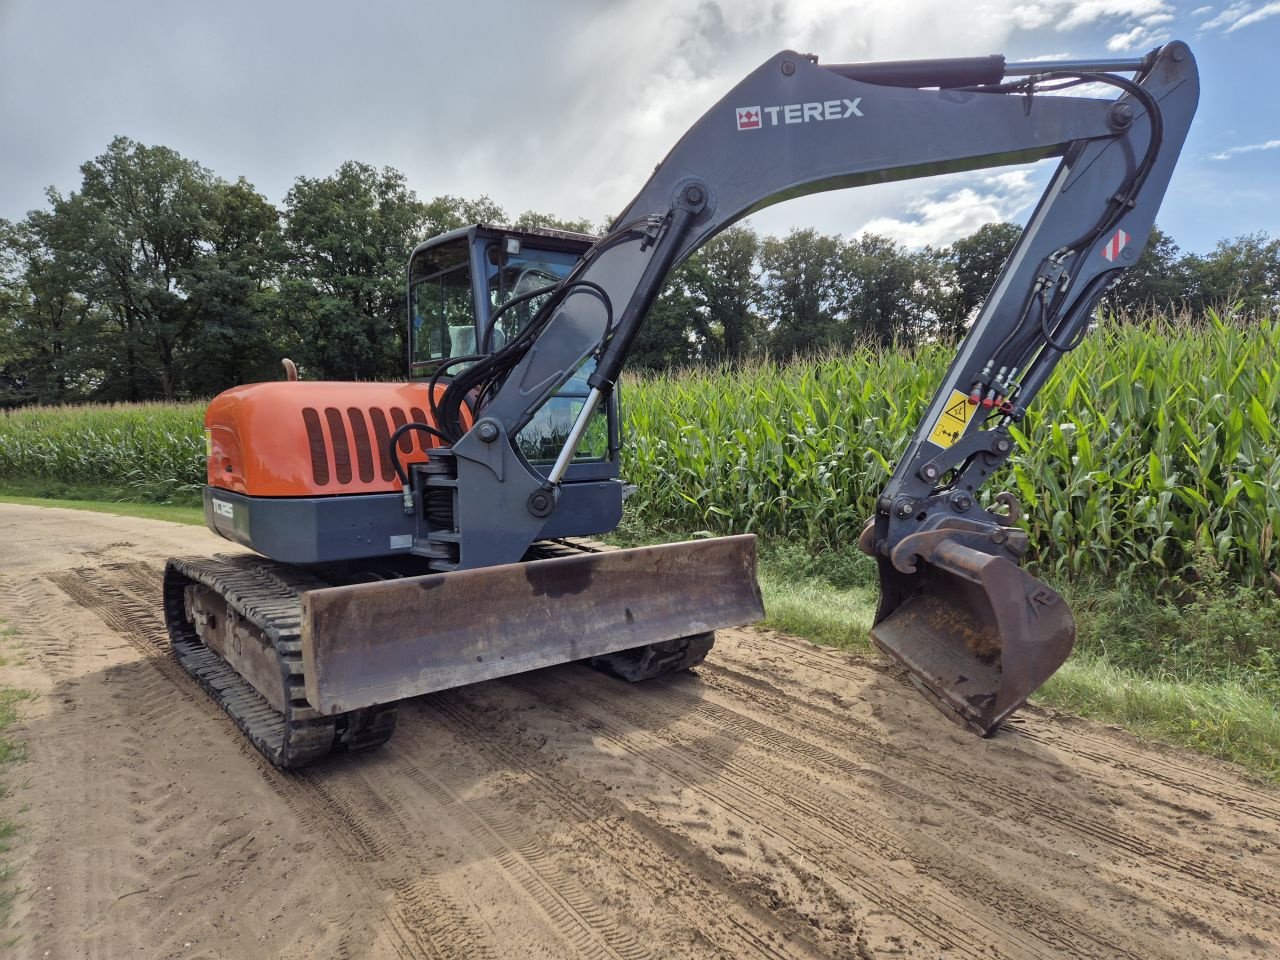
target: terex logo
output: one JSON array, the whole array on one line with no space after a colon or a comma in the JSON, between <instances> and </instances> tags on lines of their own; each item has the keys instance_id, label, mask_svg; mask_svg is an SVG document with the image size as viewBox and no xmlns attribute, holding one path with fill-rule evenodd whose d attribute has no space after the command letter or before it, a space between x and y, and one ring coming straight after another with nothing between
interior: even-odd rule
<instances>
[{"instance_id":1,"label":"terex logo","mask_svg":"<svg viewBox=\"0 0 1280 960\"><path fill-rule=\"evenodd\" d=\"M736 122L738 131L758 129L762 127L764 117L768 116L769 126L836 120L864 116L859 107L862 97L850 99L797 103L766 107L754 106L736 108Z\"/></svg>"}]
</instances>

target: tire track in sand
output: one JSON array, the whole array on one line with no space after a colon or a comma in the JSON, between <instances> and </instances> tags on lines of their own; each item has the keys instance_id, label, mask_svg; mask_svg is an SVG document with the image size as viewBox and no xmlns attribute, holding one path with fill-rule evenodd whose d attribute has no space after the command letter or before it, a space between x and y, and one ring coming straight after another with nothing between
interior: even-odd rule
<instances>
[{"instance_id":1,"label":"tire track in sand","mask_svg":"<svg viewBox=\"0 0 1280 960\"><path fill-rule=\"evenodd\" d=\"M893 917L936 946L948 946L952 955L980 959L1044 956L1022 933L976 915L944 890L931 891L927 899L898 888L901 880L885 867L899 856L842 822L849 814L794 792L785 795L774 790L772 773L724 754L711 755L692 737L676 737L626 707L624 696L603 701L590 692L586 681L567 685L537 673L506 682L534 695L570 722L586 728L693 792L734 815L753 831L773 838L781 848L793 850L796 861L808 862L858 895L853 899ZM576 680L588 681L597 675L582 667ZM968 937L960 937L968 928L975 928ZM1010 945L1019 952L1005 952Z\"/></svg>"},{"instance_id":2,"label":"tire track in sand","mask_svg":"<svg viewBox=\"0 0 1280 960\"><path fill-rule=\"evenodd\" d=\"M854 779L875 779L879 786L917 803L938 798L868 767L866 759L878 757L889 766L894 762L882 741L860 734L856 727L823 716L826 710L781 693L771 696L759 682L742 683L736 670L716 665L703 670L703 680L710 688L738 698L784 722L799 724L826 743L820 746L671 686L661 694L691 714L731 729L741 739L774 748L783 756L800 757ZM1181 853L1166 842L1162 845L1091 817L1082 817L1062 808L1060 799L1041 792L1033 780L1014 790L1007 783L985 775L980 767L970 765L963 772L966 790L991 801L993 807L1014 810L1054 825L1065 833L1095 842L1103 848L1124 852L1146 863L1157 863L1194 883L1180 893L1198 900L1207 912L1224 910L1220 891L1229 891L1239 898L1235 913L1247 917L1249 907L1261 904L1280 909L1280 887L1247 864L1205 854ZM912 774L935 774L940 784L954 784L961 772L929 755L912 755ZM979 826L982 818L970 808L953 804L953 817ZM851 757L837 753L848 743L858 744Z\"/></svg>"},{"instance_id":3,"label":"tire track in sand","mask_svg":"<svg viewBox=\"0 0 1280 960\"><path fill-rule=\"evenodd\" d=\"M690 928L705 936L709 944L730 957L760 957L776 960L820 955L824 951L812 940L811 929L802 919L786 922L775 904L743 899L753 892L744 888L723 865L682 842L678 836L609 796L603 789L582 779L568 764L552 762L541 750L514 747L521 740L509 719L465 690L423 698L421 707L462 741L474 742L476 750L521 773L521 793L542 793L551 807L568 813L571 827L606 860L612 861L623 871L629 883L648 889L656 901L666 900L669 909L683 917ZM684 892L672 898L673 889ZM617 852L625 850L625 861Z\"/></svg>"},{"instance_id":4,"label":"tire track in sand","mask_svg":"<svg viewBox=\"0 0 1280 960\"><path fill-rule=\"evenodd\" d=\"M384 857L398 852L376 844L362 815L341 810L335 818L330 800L313 781L272 768L232 727L229 734L240 746L241 755L248 760L309 833L324 840L333 858L363 881L348 885L386 920L385 938L389 947L401 960L465 960L485 954L475 948L483 939L466 924L468 911L453 901L433 879L419 874L415 882L385 879ZM168 653L168 639L158 601L159 571L148 577L146 564L134 562L51 574L47 578L80 606L90 611L135 647L170 687L224 729L230 726L224 715ZM423 903L429 903L454 922L439 929L439 937L423 936ZM423 866L401 861L406 877ZM369 890L381 891L387 896L369 896ZM330 917L329 923L342 923L344 918ZM126 575L118 580L115 575L123 570ZM144 593L125 592L130 588Z\"/></svg>"}]
</instances>

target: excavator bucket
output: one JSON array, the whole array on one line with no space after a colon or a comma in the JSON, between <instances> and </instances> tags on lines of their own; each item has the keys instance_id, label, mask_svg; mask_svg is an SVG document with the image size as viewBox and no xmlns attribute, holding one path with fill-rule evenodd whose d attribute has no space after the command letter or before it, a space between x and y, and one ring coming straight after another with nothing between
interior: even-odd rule
<instances>
[{"instance_id":1,"label":"excavator bucket","mask_svg":"<svg viewBox=\"0 0 1280 960\"><path fill-rule=\"evenodd\" d=\"M709 631L754 622L765 615L755 573L756 541L751 534L624 550L612 550L422 576L313 590L303 595L301 641L307 699L322 715L347 711L571 661L591 659L608 661L615 654L659 643L658 656L665 662L674 657L676 668L696 663L710 646Z\"/></svg>"},{"instance_id":2,"label":"excavator bucket","mask_svg":"<svg viewBox=\"0 0 1280 960\"><path fill-rule=\"evenodd\" d=\"M907 669L915 682L943 713L981 735L988 736L1061 666L1074 646L1075 624L1066 603L1057 593L1010 560L945 539L920 560L918 573L902 573L881 557L881 601L871 633L872 641Z\"/></svg>"}]
</instances>

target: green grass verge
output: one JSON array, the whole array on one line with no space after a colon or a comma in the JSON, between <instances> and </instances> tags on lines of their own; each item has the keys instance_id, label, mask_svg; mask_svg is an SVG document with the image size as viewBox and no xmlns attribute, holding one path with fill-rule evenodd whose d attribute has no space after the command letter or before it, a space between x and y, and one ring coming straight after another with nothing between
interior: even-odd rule
<instances>
[{"instance_id":1,"label":"green grass verge","mask_svg":"<svg viewBox=\"0 0 1280 960\"><path fill-rule=\"evenodd\" d=\"M1137 668L1114 664L1095 652L1103 626L1095 620L1081 620L1080 648L1031 701L1101 721L1120 724L1138 736L1184 747L1238 764L1267 779L1280 783L1280 712L1276 708L1277 692L1264 675L1241 669L1235 677L1198 676L1185 670L1182 676L1158 676ZM761 564L760 580L767 610L766 625L820 644L865 651L876 602L875 591L862 586L842 587L818 580L797 582L771 564L766 551Z\"/></svg>"},{"instance_id":2,"label":"green grass verge","mask_svg":"<svg viewBox=\"0 0 1280 960\"><path fill-rule=\"evenodd\" d=\"M164 504L96 498L91 496L83 498L53 498L30 495L25 487L15 487L6 482L0 484L0 502L90 511L195 525L204 525L204 516L202 507L180 504Z\"/></svg>"},{"instance_id":3,"label":"green grass verge","mask_svg":"<svg viewBox=\"0 0 1280 960\"><path fill-rule=\"evenodd\" d=\"M1190 749L1238 764L1253 774L1280 783L1280 671L1275 650L1280 637L1280 601L1266 592L1237 587L1209 565L1200 581L1179 598L1160 597L1143 590L1087 581L1065 586L1062 591L1077 617L1078 646L1067 664L1037 693L1032 702L1127 728L1140 737ZM813 642L856 651L870 651L868 635L877 600L876 574L873 562L852 552L815 553L791 542L761 541L759 571L767 612L766 625ZM679 538L625 525L612 540L623 546Z\"/></svg>"},{"instance_id":4,"label":"green grass verge","mask_svg":"<svg viewBox=\"0 0 1280 960\"><path fill-rule=\"evenodd\" d=\"M1280 782L1280 718L1274 692L1248 681L1150 677L1130 668L1119 667L1086 652L1075 654L1044 687L1034 700L1080 715L1120 724L1139 736L1177 745L1236 763L1272 782Z\"/></svg>"}]
</instances>

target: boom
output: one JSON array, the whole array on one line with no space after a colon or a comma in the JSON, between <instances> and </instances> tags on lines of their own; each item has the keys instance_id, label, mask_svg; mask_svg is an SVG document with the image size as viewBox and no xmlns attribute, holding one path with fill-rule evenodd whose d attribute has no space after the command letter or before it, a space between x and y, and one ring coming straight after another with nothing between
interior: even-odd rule
<instances>
[{"instance_id":1,"label":"boom","mask_svg":"<svg viewBox=\"0 0 1280 960\"><path fill-rule=\"evenodd\" d=\"M882 553L908 534L956 513L989 517L954 490L971 495L1012 450L1005 427L1020 418L1062 354L1083 333L1100 295L1143 249L1196 106L1199 78L1187 45L1175 41L1140 60L1007 65L999 58L821 66L812 58L784 50L749 75L687 131L611 228L560 286L523 343L511 345L454 380L444 428L449 433L466 392L485 385L474 425L451 433L466 500L481 506L479 516L462 504L463 566L515 560L533 537L554 505L557 486L597 402L612 390L641 324L671 269L712 236L751 213L791 197L854 186L1061 157L1061 162L881 499L875 536ZM576 370L590 364L593 391L548 478L529 469L509 440ZM1122 91L1115 100L1048 95L1049 90L1091 81ZM974 415L946 418L960 396L977 399ZM1097 68L1137 72L1133 82ZM499 517L492 511L495 500L511 504Z\"/></svg>"}]
</instances>

